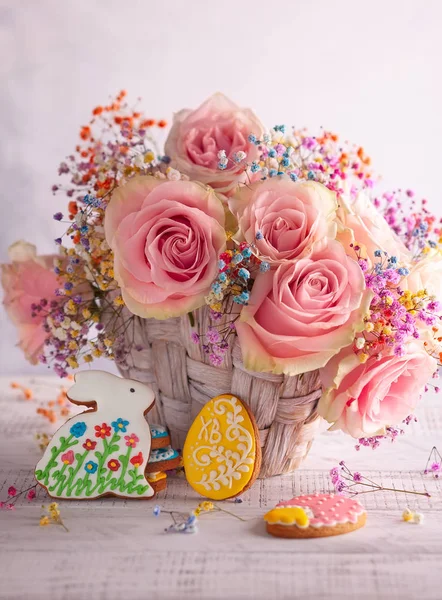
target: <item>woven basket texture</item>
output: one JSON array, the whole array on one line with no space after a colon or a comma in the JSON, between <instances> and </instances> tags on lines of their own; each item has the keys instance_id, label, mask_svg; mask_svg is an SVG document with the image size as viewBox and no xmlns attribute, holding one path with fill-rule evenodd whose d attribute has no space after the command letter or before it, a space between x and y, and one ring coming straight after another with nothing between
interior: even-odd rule
<instances>
[{"instance_id":1,"label":"woven basket texture","mask_svg":"<svg viewBox=\"0 0 442 600\"><path fill-rule=\"evenodd\" d=\"M126 332L127 342L144 349L132 352L126 363L117 365L122 375L147 383L154 389L156 396L155 408L148 415L148 421L161 423L169 427L173 445L177 448L183 447L187 432L196 416L207 401L220 394L231 393L247 403L255 417L259 431L262 450L262 463L260 477L267 477L292 471L299 467L309 450L321 421L316 409L321 392L318 370L297 376L276 375L269 373L248 371L243 365L239 343L235 335L229 336L229 348L220 366L216 367L210 364L209 358L202 348L202 343L196 344L191 339L192 330L203 335L211 323L208 308L203 307L193 312L195 322L192 326L188 315L162 320L136 318ZM232 319L231 315L225 315L217 326L227 326Z\"/></svg>"}]
</instances>

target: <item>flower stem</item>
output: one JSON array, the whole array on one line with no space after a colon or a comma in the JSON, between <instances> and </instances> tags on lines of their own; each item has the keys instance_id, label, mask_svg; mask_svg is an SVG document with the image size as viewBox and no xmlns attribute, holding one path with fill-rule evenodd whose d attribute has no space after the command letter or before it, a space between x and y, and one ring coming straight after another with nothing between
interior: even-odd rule
<instances>
[{"instance_id":1,"label":"flower stem","mask_svg":"<svg viewBox=\"0 0 442 600\"><path fill-rule=\"evenodd\" d=\"M232 516L243 522L246 522L247 520L227 510L223 508L219 507L219 505L215 505L218 510L230 515L231 516Z\"/></svg>"}]
</instances>

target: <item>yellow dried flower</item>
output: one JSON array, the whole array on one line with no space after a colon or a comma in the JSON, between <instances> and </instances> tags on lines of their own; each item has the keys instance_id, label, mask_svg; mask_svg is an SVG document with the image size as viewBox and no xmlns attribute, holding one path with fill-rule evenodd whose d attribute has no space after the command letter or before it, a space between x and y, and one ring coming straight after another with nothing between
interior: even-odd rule
<instances>
[{"instance_id":1,"label":"yellow dried flower","mask_svg":"<svg viewBox=\"0 0 442 600\"><path fill-rule=\"evenodd\" d=\"M72 357L69 357L65 360L67 360L67 362L72 369L75 369L79 367L79 365L76 359Z\"/></svg>"},{"instance_id":2,"label":"yellow dried flower","mask_svg":"<svg viewBox=\"0 0 442 600\"><path fill-rule=\"evenodd\" d=\"M198 505L198 507L205 511L210 511L214 509L214 505L212 502L208 501L204 501Z\"/></svg>"},{"instance_id":3,"label":"yellow dried flower","mask_svg":"<svg viewBox=\"0 0 442 600\"><path fill-rule=\"evenodd\" d=\"M39 525L42 526L46 526L50 524L50 521L48 516L43 516L40 518Z\"/></svg>"},{"instance_id":4,"label":"yellow dried flower","mask_svg":"<svg viewBox=\"0 0 442 600\"><path fill-rule=\"evenodd\" d=\"M104 341L104 345L109 348L110 346L111 348L114 342L112 341L114 340L112 340L108 338L107 337Z\"/></svg>"},{"instance_id":5,"label":"yellow dried flower","mask_svg":"<svg viewBox=\"0 0 442 600\"><path fill-rule=\"evenodd\" d=\"M374 324L371 322L369 322L365 324L365 330L368 332L372 332L374 329Z\"/></svg>"},{"instance_id":6,"label":"yellow dried flower","mask_svg":"<svg viewBox=\"0 0 442 600\"><path fill-rule=\"evenodd\" d=\"M71 298L64 306L64 310L65 314L68 314L72 315L76 314L76 308L75 304Z\"/></svg>"},{"instance_id":7,"label":"yellow dried flower","mask_svg":"<svg viewBox=\"0 0 442 600\"><path fill-rule=\"evenodd\" d=\"M116 297L113 302L115 306L124 306L124 301L121 295L120 295Z\"/></svg>"},{"instance_id":8,"label":"yellow dried flower","mask_svg":"<svg viewBox=\"0 0 442 600\"><path fill-rule=\"evenodd\" d=\"M93 358L92 355L88 354L83 357L84 361L84 362L89 363L93 362Z\"/></svg>"},{"instance_id":9,"label":"yellow dried flower","mask_svg":"<svg viewBox=\"0 0 442 600\"><path fill-rule=\"evenodd\" d=\"M91 313L89 309L88 308L84 308L82 311L82 315L85 319L89 319L91 317Z\"/></svg>"},{"instance_id":10,"label":"yellow dried flower","mask_svg":"<svg viewBox=\"0 0 442 600\"><path fill-rule=\"evenodd\" d=\"M359 354L358 355L359 360L362 364L366 363L369 357L370 356L366 353L361 353Z\"/></svg>"}]
</instances>

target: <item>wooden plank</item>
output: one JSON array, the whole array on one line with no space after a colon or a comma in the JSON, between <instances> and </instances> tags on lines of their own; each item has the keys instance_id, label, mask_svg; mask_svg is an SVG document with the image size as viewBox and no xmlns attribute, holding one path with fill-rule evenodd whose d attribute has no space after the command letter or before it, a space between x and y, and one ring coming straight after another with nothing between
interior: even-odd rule
<instances>
[{"instance_id":1,"label":"wooden plank","mask_svg":"<svg viewBox=\"0 0 442 600\"><path fill-rule=\"evenodd\" d=\"M259 481L243 495L241 505L228 501L219 505L244 518L245 523L223 512L202 515L197 535L166 534L163 530L172 522L166 513L154 518L152 510L156 502L164 511L176 509L186 512L192 510L201 500L182 478L170 479L168 489L151 502L102 499L95 501L64 501L59 504L69 533L58 527L41 528L38 524L42 504L49 501L42 489L34 502L18 501L16 511L0 510L0 600L95 598L107 600L158 598L162 600L289 599L315 600L332 599L384 600L411 599L440 600L442 584L442 481L422 474L430 447L437 443L442 450L442 410L432 398L419 411L419 421L410 426L410 433L394 444L387 444L374 452L368 449L355 452L354 441L338 433L323 433L315 442L308 458L300 469L292 474ZM342 459L374 480L394 489L428 490L432 498L385 490L360 497L369 512L366 528L349 535L315 540L280 540L266 534L262 515L279 501L301 493L330 490L328 470ZM59 382L51 377L22 380L34 390L37 400L28 402L19 399L20 394L9 387L10 378L0 378L0 499L4 499L9 484L21 489L33 484L33 465L41 454L33 437L36 431L51 431L60 424L50 425L34 412L39 402L56 397ZM403 523L401 514L406 505L425 514L425 523L420 526Z\"/></svg>"}]
</instances>

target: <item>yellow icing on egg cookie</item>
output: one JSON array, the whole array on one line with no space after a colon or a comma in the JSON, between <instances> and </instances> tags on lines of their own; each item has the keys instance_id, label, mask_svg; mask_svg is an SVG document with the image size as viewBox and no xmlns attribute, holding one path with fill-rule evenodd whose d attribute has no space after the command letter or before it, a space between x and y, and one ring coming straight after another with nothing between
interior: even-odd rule
<instances>
[{"instance_id":1,"label":"yellow icing on egg cookie","mask_svg":"<svg viewBox=\"0 0 442 600\"><path fill-rule=\"evenodd\" d=\"M212 399L203 407L190 428L183 448L183 461L187 480L194 490L200 494L211 499L220 500L236 496L250 486L256 477L260 464L260 447L256 444L257 429L252 417L243 403L237 398L229 394L225 394Z\"/></svg>"},{"instance_id":2,"label":"yellow icing on egg cookie","mask_svg":"<svg viewBox=\"0 0 442 600\"><path fill-rule=\"evenodd\" d=\"M284 525L295 525L301 528L307 528L309 525L309 518L305 510L300 507L276 507L264 515L264 520L271 525L277 524Z\"/></svg>"}]
</instances>

